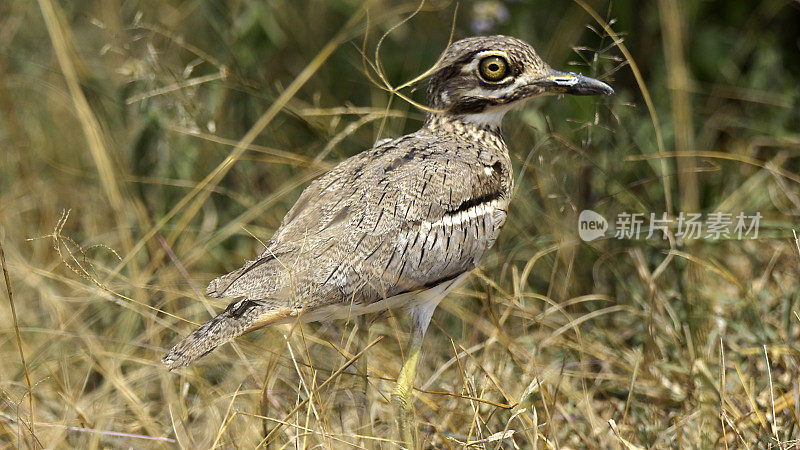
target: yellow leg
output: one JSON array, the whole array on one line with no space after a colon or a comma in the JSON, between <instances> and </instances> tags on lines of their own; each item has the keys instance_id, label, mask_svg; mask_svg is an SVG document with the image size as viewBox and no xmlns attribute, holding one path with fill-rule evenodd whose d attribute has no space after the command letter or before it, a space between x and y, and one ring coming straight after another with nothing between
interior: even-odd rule
<instances>
[{"instance_id":1,"label":"yellow leg","mask_svg":"<svg viewBox=\"0 0 800 450\"><path fill-rule=\"evenodd\" d=\"M418 340L415 335L412 339L408 351L408 357L404 363L400 373L397 379L397 383L391 397L393 406L395 411L395 417L398 437L407 449L416 449L416 428L414 419L413 400L413 391L416 368L421 348L421 336Z\"/></svg>"},{"instance_id":2,"label":"yellow leg","mask_svg":"<svg viewBox=\"0 0 800 450\"><path fill-rule=\"evenodd\" d=\"M406 448L414 450L418 449L416 437L416 427L413 406L413 389L416 369L420 354L423 339L434 311L439 302L452 288L470 274L467 272L448 282L442 283L433 288L421 293L421 297L407 310L410 314L412 327L411 336L406 359L399 374L396 385L391 397L394 409L397 428L397 436Z\"/></svg>"}]
</instances>

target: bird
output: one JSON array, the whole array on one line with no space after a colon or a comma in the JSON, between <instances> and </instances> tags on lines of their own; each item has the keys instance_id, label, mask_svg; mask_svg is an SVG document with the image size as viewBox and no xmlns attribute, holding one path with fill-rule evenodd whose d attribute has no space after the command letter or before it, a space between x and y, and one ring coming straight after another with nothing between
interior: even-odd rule
<instances>
[{"instance_id":1,"label":"bird","mask_svg":"<svg viewBox=\"0 0 800 450\"><path fill-rule=\"evenodd\" d=\"M209 283L206 295L234 299L227 308L176 344L161 361L171 370L185 366L238 336L265 326L296 321L325 321L404 308L411 320L409 349L392 396L400 438L410 447L414 447L412 389L423 338L438 303L471 273L494 244L507 218L514 183L510 154L500 131L503 116L532 98L557 94L586 95L613 94L613 89L604 82L580 74L555 70L543 61L528 43L513 37L498 35L464 38L449 44L430 72L426 118L420 130L400 137L378 141L373 147L347 159L316 179L305 189L257 258Z\"/></svg>"}]
</instances>

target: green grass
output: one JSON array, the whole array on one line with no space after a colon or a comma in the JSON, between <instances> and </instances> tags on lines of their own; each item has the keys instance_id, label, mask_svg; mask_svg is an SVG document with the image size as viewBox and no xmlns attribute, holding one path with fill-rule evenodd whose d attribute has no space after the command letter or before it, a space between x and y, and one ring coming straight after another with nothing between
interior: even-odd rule
<instances>
[{"instance_id":1,"label":"green grass","mask_svg":"<svg viewBox=\"0 0 800 450\"><path fill-rule=\"evenodd\" d=\"M416 130L425 114L370 82L361 51L373 65L378 38L419 6L415 3L302 0L75 2L8 0L0 4L0 236L7 274L0 305L0 440L2 447L252 447L392 448L388 396L399 370L407 325L397 312L366 322L274 327L236 340L188 368L169 374L158 361L169 346L227 304L201 295L206 282L254 257L308 181L380 139ZM571 2L464 2L458 5L454 37L473 35L477 19L506 8L509 16L488 24L490 32L517 36L533 44L551 65L604 79L617 91L609 98L544 98L507 117L504 128L517 176L509 220L497 244L472 277L438 306L417 375L415 408L424 440L439 448L551 448L795 448L800 438L800 249L791 232L800 222L800 58L797 1L577 1ZM612 219L621 213L738 212L763 214L758 238L691 241L603 239L587 243L578 238L577 217L586 208ZM393 87L424 73L448 43L456 4L433 0L383 41L379 60ZM400 92L416 102L424 102L425 80ZM358 421L364 383L368 408Z\"/></svg>"}]
</instances>

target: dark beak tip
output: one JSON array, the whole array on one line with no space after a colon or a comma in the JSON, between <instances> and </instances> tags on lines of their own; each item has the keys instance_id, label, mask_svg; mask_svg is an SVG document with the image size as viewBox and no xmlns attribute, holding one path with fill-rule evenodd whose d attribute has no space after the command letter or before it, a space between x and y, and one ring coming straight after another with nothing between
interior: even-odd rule
<instances>
[{"instance_id":1,"label":"dark beak tip","mask_svg":"<svg viewBox=\"0 0 800 450\"><path fill-rule=\"evenodd\" d=\"M612 95L616 91L607 84L599 80L580 74L563 72L550 69L550 76L542 79L539 85L551 92L582 96L601 95Z\"/></svg>"},{"instance_id":2,"label":"dark beak tip","mask_svg":"<svg viewBox=\"0 0 800 450\"><path fill-rule=\"evenodd\" d=\"M614 90L608 84L590 77L580 76L580 80L578 86L584 89L583 95L596 95L600 94L605 95L610 95L614 93Z\"/></svg>"}]
</instances>

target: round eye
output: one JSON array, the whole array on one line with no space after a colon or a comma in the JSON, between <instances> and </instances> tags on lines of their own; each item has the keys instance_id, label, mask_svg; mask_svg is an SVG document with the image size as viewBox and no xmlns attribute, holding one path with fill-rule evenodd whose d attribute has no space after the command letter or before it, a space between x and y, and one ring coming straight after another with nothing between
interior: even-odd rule
<instances>
[{"instance_id":1,"label":"round eye","mask_svg":"<svg viewBox=\"0 0 800 450\"><path fill-rule=\"evenodd\" d=\"M479 75L485 80L491 82L497 82L502 80L509 74L509 66L507 61L503 58L499 56L488 56L480 60L479 65Z\"/></svg>"}]
</instances>

